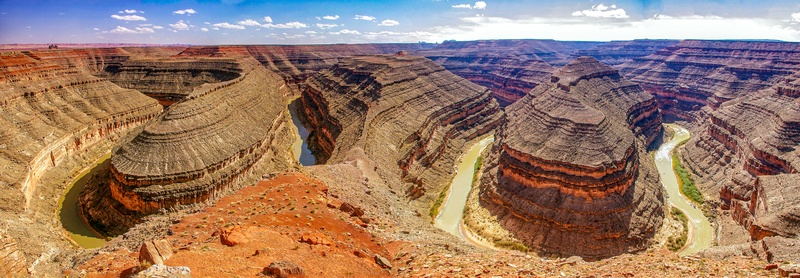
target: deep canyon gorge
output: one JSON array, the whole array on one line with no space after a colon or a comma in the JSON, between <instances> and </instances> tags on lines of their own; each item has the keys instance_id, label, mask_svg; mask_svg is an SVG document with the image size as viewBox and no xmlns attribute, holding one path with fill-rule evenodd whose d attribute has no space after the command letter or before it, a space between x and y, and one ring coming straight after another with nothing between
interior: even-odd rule
<instances>
[{"instance_id":1,"label":"deep canyon gorge","mask_svg":"<svg viewBox=\"0 0 800 278\"><path fill-rule=\"evenodd\" d=\"M763 265L775 262L800 262L800 205L796 202L800 181L800 43L749 41L651 40L584 42L544 40L488 40L395 44L164 46L25 50L0 52L0 272L10 276L120 276L143 270L140 252L162 252L161 264L189 267L196 276L256 275L274 261L290 262L310 276L357 276L600 275L624 276L635 268L643 276L742 275L739 270L768 275ZM656 150L674 134L669 122L688 128L692 138L673 149L675 162L687 170L703 200L693 205L707 217L713 230L710 247L685 257L666 249L668 238L693 230L671 217L673 211L654 161ZM454 178L467 185L463 220L455 220L469 240L434 227L441 205L449 201ZM70 220L105 242L103 246L76 244L58 212L66 209L77 213ZM67 190L80 178L81 192ZM474 167L465 178L456 175Z\"/></svg>"}]
</instances>

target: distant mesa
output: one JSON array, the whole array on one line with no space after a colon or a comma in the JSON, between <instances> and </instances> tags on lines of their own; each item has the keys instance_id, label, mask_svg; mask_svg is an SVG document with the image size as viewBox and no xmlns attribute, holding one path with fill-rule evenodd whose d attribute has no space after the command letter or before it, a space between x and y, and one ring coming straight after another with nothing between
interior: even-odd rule
<instances>
[{"instance_id":1,"label":"distant mesa","mask_svg":"<svg viewBox=\"0 0 800 278\"><path fill-rule=\"evenodd\" d=\"M648 145L661 135L661 118L654 98L636 84L622 78L616 70L591 57L579 57L555 72L550 82L541 84L519 101L506 108L508 122L498 129L497 140L484 162L486 166L481 182L481 204L497 216L500 224L541 255L571 256L577 255L587 259L598 259L647 249L654 234L661 226L664 206L664 196L653 161L646 152Z\"/></svg>"}]
</instances>

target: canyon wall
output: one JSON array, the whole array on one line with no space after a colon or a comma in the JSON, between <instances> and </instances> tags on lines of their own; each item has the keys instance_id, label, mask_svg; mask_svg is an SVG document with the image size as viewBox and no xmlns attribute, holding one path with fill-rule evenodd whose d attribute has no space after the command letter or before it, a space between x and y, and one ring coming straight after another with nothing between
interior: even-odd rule
<instances>
[{"instance_id":1,"label":"canyon wall","mask_svg":"<svg viewBox=\"0 0 800 278\"><path fill-rule=\"evenodd\" d=\"M662 134L661 119L654 97L646 92L638 85L622 78L616 70L590 57L580 57L555 72L550 82L541 84L519 101L506 108L508 122L499 129L496 141L484 162L485 168L480 182L481 204L497 217L501 225L540 255L572 256L577 255L587 259L598 259L646 249L655 232L660 228L664 214L664 196L653 161L646 152L647 146Z\"/></svg>"},{"instance_id":2,"label":"canyon wall","mask_svg":"<svg viewBox=\"0 0 800 278\"><path fill-rule=\"evenodd\" d=\"M307 80L305 89L302 94L300 114L310 132L308 143L319 163L341 163L352 149L360 149L376 162L378 172L386 181L400 185L410 198L415 199L425 196L424 201L428 201L439 191L431 192L445 184L452 175L453 165L467 142L492 131L502 120L502 114L497 103L490 95L490 91L455 75L428 59L422 57L399 55L345 57L339 63Z\"/></svg>"},{"instance_id":3,"label":"canyon wall","mask_svg":"<svg viewBox=\"0 0 800 278\"><path fill-rule=\"evenodd\" d=\"M2 191L0 205L3 209L15 211L26 209L41 176L47 171L57 166L67 156L80 155L83 151L101 141L114 141L122 133L155 117L162 110L157 102L134 90L124 89L109 82L86 73L95 68L104 59L81 59L72 57L87 57L83 55L94 51L74 51L9 52L0 54L0 124L0 186Z\"/></svg>"},{"instance_id":4,"label":"canyon wall","mask_svg":"<svg viewBox=\"0 0 800 278\"><path fill-rule=\"evenodd\" d=\"M157 100L163 105L167 106L179 101L191 93L195 87L207 83L212 83L232 80L240 76L243 70L235 59L205 58L173 58L169 59L159 58L132 58L113 67L104 68L109 80L122 87L137 90Z\"/></svg>"},{"instance_id":5,"label":"canyon wall","mask_svg":"<svg viewBox=\"0 0 800 278\"><path fill-rule=\"evenodd\" d=\"M284 96L287 89L281 77L266 69L252 57L243 57L233 61L229 58L212 58L195 61L196 68L224 68L234 62L241 71L239 76L227 81L199 85L180 102L173 104L152 123L144 127L143 131L119 147L112 155L110 169L104 176L97 178L81 193L79 202L83 214L93 226L109 234L120 234L139 221L142 216L156 212L213 200L255 180L265 173L287 170L296 164L289 148L294 137L291 133L291 121ZM196 65L207 62L211 65Z\"/></svg>"},{"instance_id":6,"label":"canyon wall","mask_svg":"<svg viewBox=\"0 0 800 278\"><path fill-rule=\"evenodd\" d=\"M709 111L718 108L720 104L731 99L772 86L783 78L800 69L800 44L783 42L702 41L686 40L645 57L635 58L631 61L618 66L622 74L631 81L639 83L644 89L656 96L661 110L665 117L699 123L705 120Z\"/></svg>"},{"instance_id":7,"label":"canyon wall","mask_svg":"<svg viewBox=\"0 0 800 278\"><path fill-rule=\"evenodd\" d=\"M615 66L631 61L637 58L647 56L665 48L677 44L681 41L675 40L660 40L640 39L642 40L622 41L614 41L595 46L589 49L584 49L578 50L570 57L575 58L583 56L591 56L608 65Z\"/></svg>"},{"instance_id":8,"label":"canyon wall","mask_svg":"<svg viewBox=\"0 0 800 278\"><path fill-rule=\"evenodd\" d=\"M717 110L710 113L706 122L701 126L702 130L687 143L685 152L681 157L691 168L701 182L703 192L706 196L719 197L722 202L721 207L729 211L733 219L749 231L751 238L756 240L767 236L776 235L792 237L796 235L800 220L797 207L792 200L799 195L795 190L800 162L800 72L784 79L773 87L750 93L722 104Z\"/></svg>"}]
</instances>

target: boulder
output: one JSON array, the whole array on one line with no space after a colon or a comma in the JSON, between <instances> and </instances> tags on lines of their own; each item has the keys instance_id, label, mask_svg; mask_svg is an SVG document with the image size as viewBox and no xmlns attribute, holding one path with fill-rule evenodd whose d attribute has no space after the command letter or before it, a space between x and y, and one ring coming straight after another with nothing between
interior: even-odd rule
<instances>
[{"instance_id":1,"label":"boulder","mask_svg":"<svg viewBox=\"0 0 800 278\"><path fill-rule=\"evenodd\" d=\"M282 278L289 277L300 277L304 276L305 272L303 267L291 261L274 261L268 266L263 269L262 274L269 276Z\"/></svg>"},{"instance_id":2,"label":"boulder","mask_svg":"<svg viewBox=\"0 0 800 278\"><path fill-rule=\"evenodd\" d=\"M220 234L220 240L223 245L230 246L235 246L240 244L249 242L249 241L239 225L235 225L225 228Z\"/></svg>"},{"instance_id":3,"label":"boulder","mask_svg":"<svg viewBox=\"0 0 800 278\"><path fill-rule=\"evenodd\" d=\"M169 259L173 254L174 252L171 245L168 241L162 239L160 240L156 240L145 242L142 244L139 250L139 258L140 264L146 262L151 265L161 264L163 265L165 260Z\"/></svg>"},{"instance_id":4,"label":"boulder","mask_svg":"<svg viewBox=\"0 0 800 278\"><path fill-rule=\"evenodd\" d=\"M378 254L375 254L374 259L376 264L383 268L390 269L392 268L392 265L389 260L385 258Z\"/></svg>"},{"instance_id":5,"label":"boulder","mask_svg":"<svg viewBox=\"0 0 800 278\"><path fill-rule=\"evenodd\" d=\"M144 270L132 276L134 278L191 278L191 271L188 267L184 266L166 266L162 264L155 264Z\"/></svg>"}]
</instances>

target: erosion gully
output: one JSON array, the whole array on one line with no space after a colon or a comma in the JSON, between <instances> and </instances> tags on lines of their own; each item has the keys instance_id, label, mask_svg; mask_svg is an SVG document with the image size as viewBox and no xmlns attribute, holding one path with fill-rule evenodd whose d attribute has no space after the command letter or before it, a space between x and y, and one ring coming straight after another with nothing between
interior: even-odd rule
<instances>
[{"instance_id":1,"label":"erosion gully","mask_svg":"<svg viewBox=\"0 0 800 278\"><path fill-rule=\"evenodd\" d=\"M712 239L712 229L708 220L701 210L696 207L685 197L680 192L678 179L674 171L673 166L672 151L682 142L690 138L690 133L687 129L675 124L665 124L665 126L671 128L674 132L672 138L660 146L655 155L655 163L661 178L661 182L665 188L668 194L668 201L672 205L683 211L689 221L689 234L687 240L687 245L679 254L683 256L694 254L710 247Z\"/></svg>"}]
</instances>

